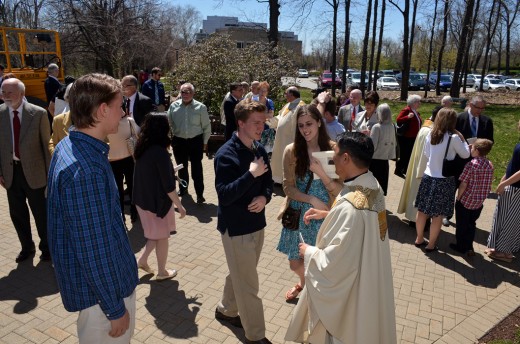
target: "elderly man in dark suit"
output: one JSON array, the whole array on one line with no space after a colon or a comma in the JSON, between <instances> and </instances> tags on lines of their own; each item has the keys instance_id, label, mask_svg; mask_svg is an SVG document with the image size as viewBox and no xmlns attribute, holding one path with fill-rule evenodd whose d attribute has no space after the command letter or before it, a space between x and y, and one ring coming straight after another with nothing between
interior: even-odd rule
<instances>
[{"instance_id":1,"label":"elderly man in dark suit","mask_svg":"<svg viewBox=\"0 0 520 344\"><path fill-rule=\"evenodd\" d=\"M340 107L338 114L338 121L344 126L347 131L352 131L352 126L355 118L358 113L365 110L360 104L362 96L362 92L358 89L353 89L349 95L350 103L346 105Z\"/></svg>"},{"instance_id":2,"label":"elderly man in dark suit","mask_svg":"<svg viewBox=\"0 0 520 344\"><path fill-rule=\"evenodd\" d=\"M0 105L0 184L6 189L11 218L18 235L22 248L20 253L16 258L16 262L21 262L31 257L35 252L35 245L32 238L29 212L26 202L28 202L35 221L40 240L39 248L42 252L40 259L46 261L51 259L47 242L47 224L45 191L47 183L47 173L49 168L50 158L48 147L50 136L50 128L45 109L28 103L24 100L25 86L20 80L13 78L4 81L1 87L5 104Z\"/></svg>"},{"instance_id":3,"label":"elderly man in dark suit","mask_svg":"<svg viewBox=\"0 0 520 344\"><path fill-rule=\"evenodd\" d=\"M225 136L226 141L230 139L232 135L237 129L236 121L235 117L234 112L235 107L242 98L244 93L244 90L241 83L233 83L229 85L229 94L225 99L223 105L223 109L225 116L226 125Z\"/></svg>"},{"instance_id":4,"label":"elderly man in dark suit","mask_svg":"<svg viewBox=\"0 0 520 344\"><path fill-rule=\"evenodd\" d=\"M123 78L121 82L123 89L124 101L124 105L123 107L126 113L128 110L128 115L134 119L137 125L141 126L144 119L145 115L152 111L153 111L153 103L151 99L140 92L138 92L138 81L136 77L132 75L128 75Z\"/></svg>"},{"instance_id":5,"label":"elderly man in dark suit","mask_svg":"<svg viewBox=\"0 0 520 344\"><path fill-rule=\"evenodd\" d=\"M59 67L57 64L51 63L48 67L47 73L48 77L46 79L44 83L45 93L46 93L47 105L49 105L52 100L54 100L55 94L59 91L62 86L61 82L57 78L59 74Z\"/></svg>"},{"instance_id":6,"label":"elderly man in dark suit","mask_svg":"<svg viewBox=\"0 0 520 344\"><path fill-rule=\"evenodd\" d=\"M476 96L471 99L468 110L458 114L456 128L467 140L471 138L483 138L488 139L494 142L493 133L493 123L490 117L482 114L485 109L486 103L482 96Z\"/></svg>"}]
</instances>

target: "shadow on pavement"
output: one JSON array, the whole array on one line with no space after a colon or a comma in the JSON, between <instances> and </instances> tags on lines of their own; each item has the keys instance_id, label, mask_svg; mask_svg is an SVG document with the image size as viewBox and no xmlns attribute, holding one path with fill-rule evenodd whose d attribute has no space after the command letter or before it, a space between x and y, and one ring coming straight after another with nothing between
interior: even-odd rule
<instances>
[{"instance_id":1,"label":"shadow on pavement","mask_svg":"<svg viewBox=\"0 0 520 344\"><path fill-rule=\"evenodd\" d=\"M18 301L13 308L14 314L25 314L35 309L38 305L38 298L59 293L58 287L52 266L50 262L39 262L35 267L31 259L18 264L17 268L11 271L7 276L0 278L0 301L13 300Z\"/></svg>"},{"instance_id":2,"label":"shadow on pavement","mask_svg":"<svg viewBox=\"0 0 520 344\"><path fill-rule=\"evenodd\" d=\"M197 301L200 295L187 298L185 292L179 289L179 283L175 280L169 280L160 282L150 279L150 274L141 278L141 284L150 284L150 294L145 299L145 306L148 311L155 319L155 325L166 335L170 337L187 339L198 336L198 326L195 322L196 316L200 309L202 303Z\"/></svg>"}]
</instances>

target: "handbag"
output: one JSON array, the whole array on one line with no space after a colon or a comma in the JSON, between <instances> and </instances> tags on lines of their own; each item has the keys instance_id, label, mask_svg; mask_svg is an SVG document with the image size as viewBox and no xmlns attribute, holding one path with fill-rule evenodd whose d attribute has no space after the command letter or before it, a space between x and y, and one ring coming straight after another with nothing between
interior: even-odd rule
<instances>
[{"instance_id":1,"label":"handbag","mask_svg":"<svg viewBox=\"0 0 520 344\"><path fill-rule=\"evenodd\" d=\"M289 205L282 215L282 223L283 227L290 230L295 231L299 229L299 223L301 212L302 205L299 209L295 209L290 206ZM307 194L310 188L313 179L313 175L311 174L304 193Z\"/></svg>"},{"instance_id":2,"label":"handbag","mask_svg":"<svg viewBox=\"0 0 520 344\"><path fill-rule=\"evenodd\" d=\"M451 132L449 135L448 143L445 152L443 160L442 171L442 175L445 177L452 177L457 175L457 163L455 159L451 160L447 160L446 158L449 147L451 140Z\"/></svg>"},{"instance_id":3,"label":"handbag","mask_svg":"<svg viewBox=\"0 0 520 344\"><path fill-rule=\"evenodd\" d=\"M407 121L400 125L396 124L396 130L397 136L404 136L407 131L408 131L409 125L409 121Z\"/></svg>"},{"instance_id":4,"label":"handbag","mask_svg":"<svg viewBox=\"0 0 520 344\"><path fill-rule=\"evenodd\" d=\"M136 147L137 139L137 135L129 118L128 120L130 128L130 137L126 138L126 142L129 153L134 157L135 145Z\"/></svg>"}]
</instances>

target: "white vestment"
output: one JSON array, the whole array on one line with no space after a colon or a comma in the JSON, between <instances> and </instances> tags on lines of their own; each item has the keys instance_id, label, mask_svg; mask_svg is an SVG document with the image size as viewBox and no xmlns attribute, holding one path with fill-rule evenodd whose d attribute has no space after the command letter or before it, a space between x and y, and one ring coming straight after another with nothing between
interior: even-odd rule
<instances>
[{"instance_id":1,"label":"white vestment","mask_svg":"<svg viewBox=\"0 0 520 344\"><path fill-rule=\"evenodd\" d=\"M398 215L404 213L406 218L410 221L416 222L417 209L414 205L420 183L425 170L428 159L424 154L424 147L427 135L431 132L431 128L434 124L430 120L426 120L419 132L416 138L411 155L410 162L409 162L399 204L397 211Z\"/></svg>"},{"instance_id":2,"label":"white vestment","mask_svg":"<svg viewBox=\"0 0 520 344\"><path fill-rule=\"evenodd\" d=\"M298 98L292 102L288 103L279 111L279 115L273 118L270 122L270 126L276 129L276 131L272 153L271 160L272 177L274 182L282 184L283 178L283 154L286 146L289 144L294 142L297 121L295 114L299 107L306 104Z\"/></svg>"},{"instance_id":3,"label":"white vestment","mask_svg":"<svg viewBox=\"0 0 520 344\"><path fill-rule=\"evenodd\" d=\"M396 344L396 331L394 297L389 241L387 232L386 213L383 192L370 171L346 183L318 232L316 247L309 246L304 255L305 274L305 285L288 328L285 339L290 341L322 344L330 342L330 335L337 342L348 344L372 343L383 344Z\"/></svg>"}]
</instances>

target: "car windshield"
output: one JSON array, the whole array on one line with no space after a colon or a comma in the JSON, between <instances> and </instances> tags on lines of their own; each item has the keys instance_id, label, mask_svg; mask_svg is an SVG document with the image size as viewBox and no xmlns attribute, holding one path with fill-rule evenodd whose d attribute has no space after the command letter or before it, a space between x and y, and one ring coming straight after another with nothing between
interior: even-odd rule
<instances>
[{"instance_id":1,"label":"car windshield","mask_svg":"<svg viewBox=\"0 0 520 344\"><path fill-rule=\"evenodd\" d=\"M323 76L325 78L332 78L332 73L324 73Z\"/></svg>"},{"instance_id":2,"label":"car windshield","mask_svg":"<svg viewBox=\"0 0 520 344\"><path fill-rule=\"evenodd\" d=\"M421 80L421 76L417 74L410 74L409 79L410 80Z\"/></svg>"},{"instance_id":3,"label":"car windshield","mask_svg":"<svg viewBox=\"0 0 520 344\"><path fill-rule=\"evenodd\" d=\"M299 72L308 72L304 69L299 69Z\"/></svg>"},{"instance_id":4,"label":"car windshield","mask_svg":"<svg viewBox=\"0 0 520 344\"><path fill-rule=\"evenodd\" d=\"M385 77L384 79L383 77L383 82L394 82L395 84L396 80L397 79L389 77Z\"/></svg>"},{"instance_id":5,"label":"car windshield","mask_svg":"<svg viewBox=\"0 0 520 344\"><path fill-rule=\"evenodd\" d=\"M352 78L360 79L361 73L353 73L352 76Z\"/></svg>"},{"instance_id":6,"label":"car windshield","mask_svg":"<svg viewBox=\"0 0 520 344\"><path fill-rule=\"evenodd\" d=\"M500 80L498 79L489 79L489 83L494 84L499 84L500 82Z\"/></svg>"},{"instance_id":7,"label":"car windshield","mask_svg":"<svg viewBox=\"0 0 520 344\"><path fill-rule=\"evenodd\" d=\"M451 78L447 75L441 75L441 76L440 80L444 82L451 82Z\"/></svg>"}]
</instances>

